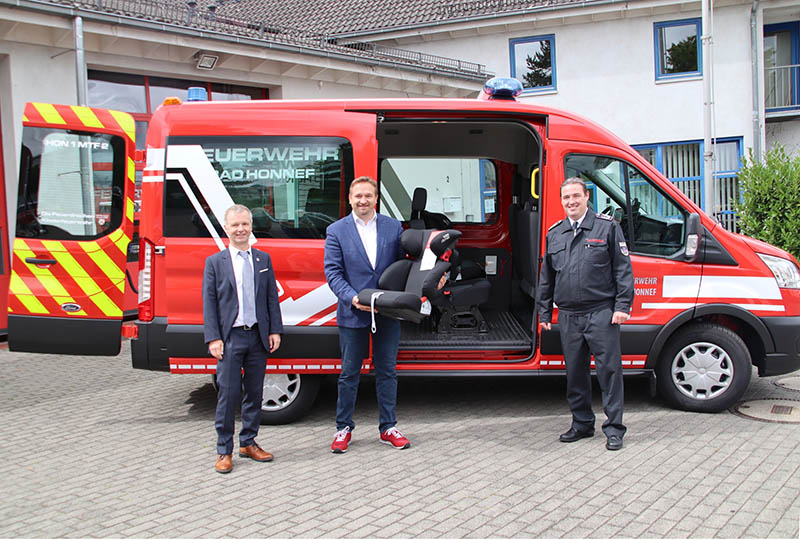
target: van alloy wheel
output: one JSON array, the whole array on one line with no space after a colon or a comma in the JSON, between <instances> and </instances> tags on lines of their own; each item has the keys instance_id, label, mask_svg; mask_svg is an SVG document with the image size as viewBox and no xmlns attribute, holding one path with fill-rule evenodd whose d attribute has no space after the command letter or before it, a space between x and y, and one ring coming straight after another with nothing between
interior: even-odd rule
<instances>
[{"instance_id":1,"label":"van alloy wheel","mask_svg":"<svg viewBox=\"0 0 800 540\"><path fill-rule=\"evenodd\" d=\"M293 374L267 374L264 379L261 412L261 424L286 424L302 417L310 408L314 401L318 391L320 382L320 376Z\"/></svg>"},{"instance_id":2,"label":"van alloy wheel","mask_svg":"<svg viewBox=\"0 0 800 540\"><path fill-rule=\"evenodd\" d=\"M263 385L262 408L263 411L277 411L288 407L297 397L300 391L301 385L301 377L296 374L269 374L265 376Z\"/></svg>"}]
</instances>

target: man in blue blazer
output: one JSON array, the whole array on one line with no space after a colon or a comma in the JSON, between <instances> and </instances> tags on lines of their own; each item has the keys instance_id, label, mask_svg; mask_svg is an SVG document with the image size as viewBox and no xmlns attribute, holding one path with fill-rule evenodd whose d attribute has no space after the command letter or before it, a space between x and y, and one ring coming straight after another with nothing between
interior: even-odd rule
<instances>
[{"instance_id":1,"label":"man in blue blazer","mask_svg":"<svg viewBox=\"0 0 800 540\"><path fill-rule=\"evenodd\" d=\"M330 449L335 453L346 453L354 426L353 417L362 364L369 356L371 318L370 307L359 303L357 297L359 291L368 288L377 288L378 279L384 270L403 255L399 239L403 230L399 221L374 212L378 194L377 183L372 178L364 176L356 179L351 183L348 199L353 212L327 227L324 257L324 270L328 284L338 299L337 320L342 360L342 370L338 382L338 395L336 416L337 432ZM398 449L410 448L410 442L397 430L395 413L397 389L396 360L400 331L399 321L376 314L376 332L372 334L373 358L379 413L380 440Z\"/></svg>"},{"instance_id":2,"label":"man in blue blazer","mask_svg":"<svg viewBox=\"0 0 800 540\"><path fill-rule=\"evenodd\" d=\"M230 247L207 258L203 278L203 298L204 336L210 353L217 361L218 399L215 420L218 456L215 467L218 473L229 473L232 469L232 459L235 410L241 399L241 414L242 426L239 435L239 456L263 462L272 461L273 455L263 450L255 441L260 425L262 397L267 355L278 349L283 329L274 271L269 254L250 247L252 227L252 214L246 206L234 205L227 210L224 217L224 229L230 240Z\"/></svg>"}]
</instances>

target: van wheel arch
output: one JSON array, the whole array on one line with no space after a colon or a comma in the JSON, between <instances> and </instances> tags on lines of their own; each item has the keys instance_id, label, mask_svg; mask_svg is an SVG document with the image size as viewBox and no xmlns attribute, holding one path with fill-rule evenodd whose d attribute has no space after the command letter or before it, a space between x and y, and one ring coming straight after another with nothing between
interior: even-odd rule
<instances>
[{"instance_id":1,"label":"van wheel arch","mask_svg":"<svg viewBox=\"0 0 800 540\"><path fill-rule=\"evenodd\" d=\"M771 336L765 324L757 317L750 312L739 307L726 304L705 304L682 312L668 322L659 332L653 342L647 356L646 366L651 369L655 369L665 345L674 334L688 325L706 322L716 324L730 329L738 334L744 342L750 354L752 363L758 367L767 352L774 352L774 344Z\"/></svg>"}]
</instances>

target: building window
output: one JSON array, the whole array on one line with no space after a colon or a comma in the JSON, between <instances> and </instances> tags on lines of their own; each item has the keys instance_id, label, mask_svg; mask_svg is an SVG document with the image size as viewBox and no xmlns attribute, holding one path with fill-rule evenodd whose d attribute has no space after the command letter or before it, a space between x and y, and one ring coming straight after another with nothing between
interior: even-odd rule
<instances>
[{"instance_id":1,"label":"building window","mask_svg":"<svg viewBox=\"0 0 800 540\"><path fill-rule=\"evenodd\" d=\"M703 141L689 141L633 146L636 150L684 193L697 204L703 208L704 183ZM715 197L718 208L715 217L729 230L736 230L735 203L740 197L738 174L741 164L742 138L731 138L727 139L717 139L714 154L714 170Z\"/></svg>"},{"instance_id":2,"label":"building window","mask_svg":"<svg viewBox=\"0 0 800 540\"><path fill-rule=\"evenodd\" d=\"M702 62L700 38L701 32L701 19L695 19L654 23L655 55L655 70L656 80L667 80L694 77L702 74Z\"/></svg>"},{"instance_id":3,"label":"building window","mask_svg":"<svg viewBox=\"0 0 800 540\"><path fill-rule=\"evenodd\" d=\"M525 93L532 93L557 90L556 76L555 35L549 35L530 37L510 40L511 76L518 79L523 85Z\"/></svg>"},{"instance_id":4,"label":"building window","mask_svg":"<svg viewBox=\"0 0 800 540\"><path fill-rule=\"evenodd\" d=\"M768 112L778 112L794 109L800 107L800 22L793 22L769 25L764 26L764 64L765 86L765 106Z\"/></svg>"}]
</instances>

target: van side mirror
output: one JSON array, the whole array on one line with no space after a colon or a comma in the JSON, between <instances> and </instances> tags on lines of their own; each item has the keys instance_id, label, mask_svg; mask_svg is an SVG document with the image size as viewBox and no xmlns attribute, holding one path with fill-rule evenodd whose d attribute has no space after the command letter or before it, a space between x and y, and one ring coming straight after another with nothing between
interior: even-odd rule
<instances>
[{"instance_id":1,"label":"van side mirror","mask_svg":"<svg viewBox=\"0 0 800 540\"><path fill-rule=\"evenodd\" d=\"M698 213L691 213L688 217L686 224L685 249L684 259L688 262L694 262L696 259L699 252L701 239L701 230L700 217Z\"/></svg>"}]
</instances>

